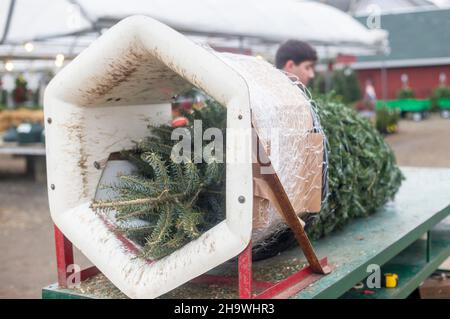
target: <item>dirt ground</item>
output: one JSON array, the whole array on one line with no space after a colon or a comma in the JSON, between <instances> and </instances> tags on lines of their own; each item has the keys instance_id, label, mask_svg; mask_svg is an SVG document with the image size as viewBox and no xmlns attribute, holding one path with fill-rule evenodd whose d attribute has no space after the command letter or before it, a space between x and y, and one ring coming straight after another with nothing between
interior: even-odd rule
<instances>
[{"instance_id":1,"label":"dirt ground","mask_svg":"<svg viewBox=\"0 0 450 319\"><path fill-rule=\"evenodd\" d=\"M40 298L41 288L56 281L56 265L54 252L53 231L48 209L47 192L45 183L36 183L22 175L26 164L23 159L0 155L0 298ZM450 119L442 119L437 116L433 116L426 120L418 123L410 121L401 121L398 133L386 138L395 151L399 165L409 166L450 167ZM83 266L89 263L77 252L75 259Z\"/></svg>"},{"instance_id":2,"label":"dirt ground","mask_svg":"<svg viewBox=\"0 0 450 319\"><path fill-rule=\"evenodd\" d=\"M395 151L398 163L403 166L413 166L450 167L450 119L444 119L437 115L433 115L429 119L419 122L407 121L405 120L400 122L398 134L389 135L386 139L387 141Z\"/></svg>"},{"instance_id":3,"label":"dirt ground","mask_svg":"<svg viewBox=\"0 0 450 319\"><path fill-rule=\"evenodd\" d=\"M56 281L56 271L55 248L53 238L53 228L49 213L46 183L37 183L24 175L25 165L24 159L0 155L0 298L40 298L41 288ZM75 260L83 267L90 265L86 258L76 251Z\"/></svg>"}]
</instances>

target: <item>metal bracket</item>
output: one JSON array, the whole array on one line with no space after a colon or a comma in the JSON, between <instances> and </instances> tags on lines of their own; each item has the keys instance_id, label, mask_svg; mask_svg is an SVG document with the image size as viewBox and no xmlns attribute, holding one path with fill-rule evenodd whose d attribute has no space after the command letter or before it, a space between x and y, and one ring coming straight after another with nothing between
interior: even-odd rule
<instances>
[{"instance_id":1,"label":"metal bracket","mask_svg":"<svg viewBox=\"0 0 450 319\"><path fill-rule=\"evenodd\" d=\"M278 204L281 209L280 213L281 213L287 224L292 230L299 245L303 251L308 262L315 273L323 274L327 274L331 272L330 268L327 266L322 266L305 231L303 226L295 212L295 211L283 186L270 161L260 141L259 137L257 137L257 161L253 166L253 170L259 170L264 167L271 173L265 174L259 174L259 177L263 179L269 186L275 195Z\"/></svg>"}]
</instances>

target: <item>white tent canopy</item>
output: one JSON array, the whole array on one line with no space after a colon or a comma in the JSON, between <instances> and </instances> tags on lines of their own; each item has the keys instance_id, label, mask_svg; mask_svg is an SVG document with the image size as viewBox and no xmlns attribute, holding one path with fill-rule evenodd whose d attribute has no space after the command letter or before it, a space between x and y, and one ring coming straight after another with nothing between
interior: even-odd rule
<instances>
[{"instance_id":1,"label":"white tent canopy","mask_svg":"<svg viewBox=\"0 0 450 319\"><path fill-rule=\"evenodd\" d=\"M288 39L299 39L308 41L320 49L326 47L328 52L364 53L382 52L387 45L387 33L382 30L370 30L348 15L332 7L315 2L288 0L192 0L188 1L170 0L90 0L2 0L0 4L0 58L13 60L26 59L48 60L52 63L56 54L63 53L68 60L89 45L102 31L123 18L135 14L141 14L153 17L200 41L214 45L222 44L257 48L256 51L264 51L273 53L273 47ZM24 43L32 43L32 50L26 50ZM34 62L34 66L39 66L41 62Z\"/></svg>"}]
</instances>

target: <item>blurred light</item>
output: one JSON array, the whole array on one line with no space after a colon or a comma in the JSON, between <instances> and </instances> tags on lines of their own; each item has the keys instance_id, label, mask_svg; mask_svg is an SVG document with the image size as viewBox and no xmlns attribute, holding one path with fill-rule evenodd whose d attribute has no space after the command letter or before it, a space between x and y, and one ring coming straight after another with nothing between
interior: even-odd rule
<instances>
[{"instance_id":1,"label":"blurred light","mask_svg":"<svg viewBox=\"0 0 450 319\"><path fill-rule=\"evenodd\" d=\"M4 66L7 71L10 72L14 69L14 65L11 61L7 61Z\"/></svg>"},{"instance_id":2,"label":"blurred light","mask_svg":"<svg viewBox=\"0 0 450 319\"><path fill-rule=\"evenodd\" d=\"M346 76L350 76L352 73L352 69L351 69L347 67L347 68L344 69L344 75Z\"/></svg>"},{"instance_id":3,"label":"blurred light","mask_svg":"<svg viewBox=\"0 0 450 319\"><path fill-rule=\"evenodd\" d=\"M57 54L55 60L55 65L58 67L62 67L65 58L63 54Z\"/></svg>"},{"instance_id":4,"label":"blurred light","mask_svg":"<svg viewBox=\"0 0 450 319\"><path fill-rule=\"evenodd\" d=\"M31 52L34 50L34 46L33 43L29 42L28 42L24 44L24 47L27 52Z\"/></svg>"},{"instance_id":5,"label":"blurred light","mask_svg":"<svg viewBox=\"0 0 450 319\"><path fill-rule=\"evenodd\" d=\"M265 60L263 56L258 54L258 55L255 56L256 58L261 60Z\"/></svg>"}]
</instances>

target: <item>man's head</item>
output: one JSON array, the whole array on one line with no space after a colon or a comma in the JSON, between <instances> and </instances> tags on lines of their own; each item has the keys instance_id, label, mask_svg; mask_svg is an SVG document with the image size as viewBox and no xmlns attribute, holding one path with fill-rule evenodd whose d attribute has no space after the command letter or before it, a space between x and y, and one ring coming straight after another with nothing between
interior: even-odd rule
<instances>
[{"instance_id":1,"label":"man's head","mask_svg":"<svg viewBox=\"0 0 450 319\"><path fill-rule=\"evenodd\" d=\"M316 50L308 44L308 43L296 40L289 40L281 45L278 50L275 57L276 67L297 76L304 85L308 85L309 81L314 78L314 68L318 58Z\"/></svg>"}]
</instances>

